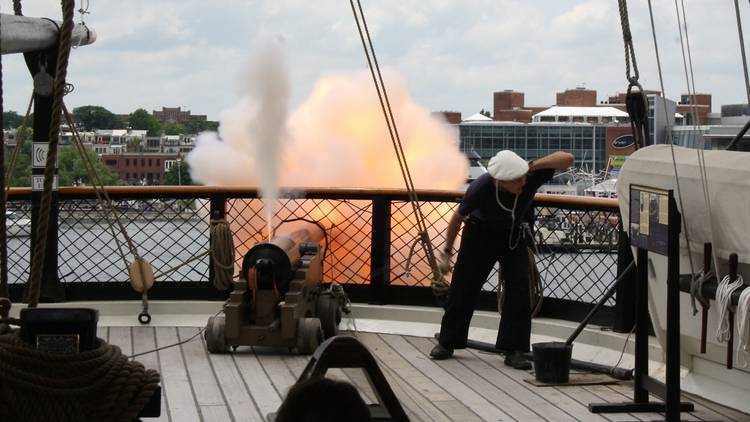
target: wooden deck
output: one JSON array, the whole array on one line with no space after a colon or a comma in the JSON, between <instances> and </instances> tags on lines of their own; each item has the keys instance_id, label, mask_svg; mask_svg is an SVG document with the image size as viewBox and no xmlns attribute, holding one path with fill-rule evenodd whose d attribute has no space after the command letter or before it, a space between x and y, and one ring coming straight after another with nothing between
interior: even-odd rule
<instances>
[{"instance_id":1,"label":"wooden deck","mask_svg":"<svg viewBox=\"0 0 750 422\"><path fill-rule=\"evenodd\" d=\"M434 344L432 339L387 334L357 333L357 338L367 346L376 357L390 384L412 421L624 421L663 420L663 414L653 413L595 415L586 410L589 402L623 402L632 398L632 383L586 386L539 387L523 380L534 377L530 372L513 370L504 365L500 356L469 350L457 351L455 358L444 361L431 361L427 355ZM145 420L181 422L200 421L265 421L267 413L276 411L286 393L306 364L307 358L283 350L243 347L233 354L215 355L208 354L201 335L184 344L137 357L140 362L162 373L162 418ZM180 327L100 327L99 336L120 347L128 355L170 345L193 337L200 329ZM696 406L696 411L682 416L683 420L710 421L750 421L750 416L692 396L687 396ZM328 372L332 378L346 379L358 386L366 401L372 402L373 395L361 370L339 369Z\"/></svg>"}]
</instances>

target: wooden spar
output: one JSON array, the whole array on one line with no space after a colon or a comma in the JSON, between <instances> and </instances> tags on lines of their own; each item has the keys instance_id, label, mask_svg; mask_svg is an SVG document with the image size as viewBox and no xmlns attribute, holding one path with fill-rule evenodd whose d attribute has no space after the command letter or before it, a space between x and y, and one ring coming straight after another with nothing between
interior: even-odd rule
<instances>
[{"instance_id":1,"label":"wooden spar","mask_svg":"<svg viewBox=\"0 0 750 422\"><path fill-rule=\"evenodd\" d=\"M28 17L5 14L0 14L0 25L2 29L0 33L0 50L1 54L25 53L45 50L55 45L58 39L58 27L62 23L43 18ZM96 39L96 32L82 24L76 24L73 29L71 41L73 46L78 46L92 44Z\"/></svg>"}]
</instances>

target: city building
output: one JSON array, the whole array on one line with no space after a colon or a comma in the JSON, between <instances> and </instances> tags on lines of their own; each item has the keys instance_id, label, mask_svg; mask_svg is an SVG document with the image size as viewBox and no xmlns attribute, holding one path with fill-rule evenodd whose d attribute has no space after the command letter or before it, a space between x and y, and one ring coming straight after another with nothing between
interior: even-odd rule
<instances>
[{"instance_id":1,"label":"city building","mask_svg":"<svg viewBox=\"0 0 750 422\"><path fill-rule=\"evenodd\" d=\"M533 115L547 108L548 107L529 107L525 105L524 93L511 90L506 90L493 93L493 114L492 118L496 121L519 122L530 122Z\"/></svg>"},{"instance_id":2,"label":"city building","mask_svg":"<svg viewBox=\"0 0 750 422\"><path fill-rule=\"evenodd\" d=\"M576 106L553 106L532 116L532 122L538 123L545 122L577 122L596 123L600 124L605 123L625 123L629 122L629 115L625 112L616 108L612 107Z\"/></svg>"},{"instance_id":3,"label":"city building","mask_svg":"<svg viewBox=\"0 0 750 422\"><path fill-rule=\"evenodd\" d=\"M441 119L448 123L453 125L458 124L462 121L462 116L461 112L451 111L440 111L436 112L432 112L431 115L436 118Z\"/></svg>"},{"instance_id":4,"label":"city building","mask_svg":"<svg viewBox=\"0 0 750 422\"><path fill-rule=\"evenodd\" d=\"M102 163L115 173L123 180L132 185L157 185L162 183L165 175L169 168L168 163L181 158L176 154L150 153L119 153L117 154L102 154L100 157Z\"/></svg>"},{"instance_id":5,"label":"city building","mask_svg":"<svg viewBox=\"0 0 750 422\"><path fill-rule=\"evenodd\" d=\"M94 135L93 146L94 152L99 155L108 154L119 154L138 149L146 144L146 140L147 130L117 129L109 129L107 130L96 130Z\"/></svg>"},{"instance_id":6,"label":"city building","mask_svg":"<svg viewBox=\"0 0 750 422\"><path fill-rule=\"evenodd\" d=\"M577 87L574 89L568 89L563 92L558 92L556 95L556 106L575 107L595 107L597 104L597 90L589 90L584 87Z\"/></svg>"},{"instance_id":7,"label":"city building","mask_svg":"<svg viewBox=\"0 0 750 422\"><path fill-rule=\"evenodd\" d=\"M175 123L182 123L190 121L207 121L207 115L192 115L190 110L182 111L180 107L162 107L162 111L152 111L153 116L162 123L166 123L170 122Z\"/></svg>"}]
</instances>

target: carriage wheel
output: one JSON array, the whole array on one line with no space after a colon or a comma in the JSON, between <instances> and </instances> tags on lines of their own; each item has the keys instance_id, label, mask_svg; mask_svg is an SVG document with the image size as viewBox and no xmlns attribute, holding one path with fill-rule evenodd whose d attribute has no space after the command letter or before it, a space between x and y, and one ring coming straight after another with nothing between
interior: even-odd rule
<instances>
[{"instance_id":1,"label":"carriage wheel","mask_svg":"<svg viewBox=\"0 0 750 422\"><path fill-rule=\"evenodd\" d=\"M209 318L204 334L208 351L212 353L224 353L227 351L227 347L225 333L225 318L223 317L213 316Z\"/></svg>"},{"instance_id":2,"label":"carriage wheel","mask_svg":"<svg viewBox=\"0 0 750 422\"><path fill-rule=\"evenodd\" d=\"M315 351L322 341L323 337L323 333L320 320L317 318L300 318L297 323L297 342L296 346L299 353L304 354L310 354Z\"/></svg>"},{"instance_id":3,"label":"carriage wheel","mask_svg":"<svg viewBox=\"0 0 750 422\"><path fill-rule=\"evenodd\" d=\"M317 303L316 312L322 328L325 340L339 334L339 324L341 320L342 313L337 300L332 295L324 294L319 296Z\"/></svg>"}]
</instances>

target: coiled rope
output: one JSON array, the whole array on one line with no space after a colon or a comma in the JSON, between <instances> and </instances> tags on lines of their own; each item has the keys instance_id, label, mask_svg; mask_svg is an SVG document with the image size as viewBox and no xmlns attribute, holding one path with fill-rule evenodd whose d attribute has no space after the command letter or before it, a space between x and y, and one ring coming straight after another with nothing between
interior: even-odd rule
<instances>
[{"instance_id":1,"label":"coiled rope","mask_svg":"<svg viewBox=\"0 0 750 422\"><path fill-rule=\"evenodd\" d=\"M221 291L227 290L231 285L234 271L235 255L235 251L232 232L227 221L223 219L212 220L210 232L211 246L210 252L214 270L214 276L213 283L216 288Z\"/></svg>"},{"instance_id":2,"label":"coiled rope","mask_svg":"<svg viewBox=\"0 0 750 422\"><path fill-rule=\"evenodd\" d=\"M159 386L160 376L155 370L146 370L141 363L128 360L117 346L112 346L98 338L96 349L75 354L55 354L36 350L22 341L16 332L0 335L0 414L7 421L58 421L62 422L97 421L133 422Z\"/></svg>"},{"instance_id":3,"label":"coiled rope","mask_svg":"<svg viewBox=\"0 0 750 422\"><path fill-rule=\"evenodd\" d=\"M731 281L729 275L726 275L719 284L716 291L716 299L719 315L719 322L716 333L716 337L719 342L727 342L730 337L730 332L731 328L729 320L729 315L731 303L731 297L733 292L744 284L743 277L739 274L734 281Z\"/></svg>"},{"instance_id":4,"label":"coiled rope","mask_svg":"<svg viewBox=\"0 0 750 422\"><path fill-rule=\"evenodd\" d=\"M750 354L750 288L745 288L740 295L736 309L735 317L736 321L738 335L737 352L737 357L743 359L741 363L743 367L747 367L747 361L744 354Z\"/></svg>"}]
</instances>

